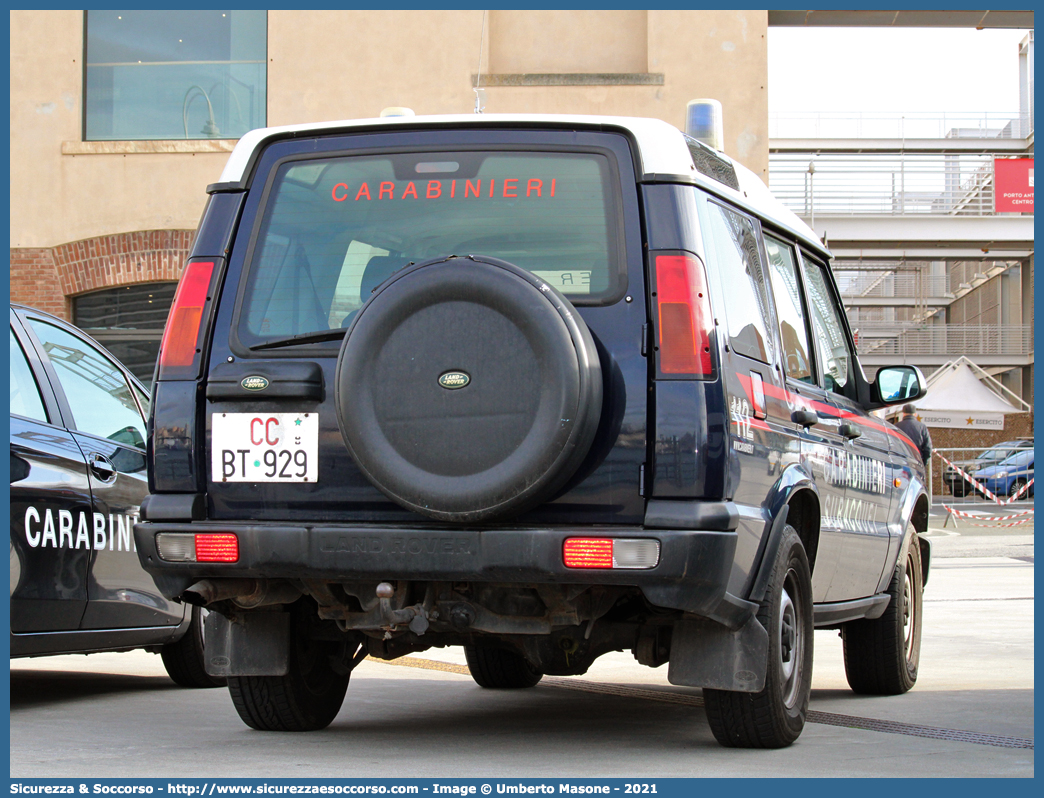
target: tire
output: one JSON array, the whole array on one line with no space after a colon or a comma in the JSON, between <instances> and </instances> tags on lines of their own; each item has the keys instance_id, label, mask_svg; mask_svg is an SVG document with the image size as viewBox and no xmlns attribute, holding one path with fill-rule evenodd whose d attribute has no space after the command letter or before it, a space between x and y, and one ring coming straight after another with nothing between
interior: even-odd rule
<instances>
[{"instance_id":1,"label":"tire","mask_svg":"<svg viewBox=\"0 0 1044 798\"><path fill-rule=\"evenodd\" d=\"M1021 489L1027 484L1027 480L1023 478L1016 478L1012 483L1007 494L1012 497L1016 496ZM1026 496L1024 493L1024 499Z\"/></svg>"},{"instance_id":2,"label":"tire","mask_svg":"<svg viewBox=\"0 0 1044 798\"><path fill-rule=\"evenodd\" d=\"M534 687L542 678L543 674L538 671L521 655L500 649L475 646L465 646L465 654L468 667L473 678L480 687L492 689L517 689Z\"/></svg>"},{"instance_id":3,"label":"tire","mask_svg":"<svg viewBox=\"0 0 1044 798\"><path fill-rule=\"evenodd\" d=\"M444 258L403 269L382 283L355 316L341 346L334 383L336 412L342 436L355 464L373 485L405 509L445 522L470 523L516 515L554 497L583 464L594 441L602 413L603 385L599 356L591 333L569 300L528 271L494 258L473 256Z\"/></svg>"},{"instance_id":4,"label":"tire","mask_svg":"<svg viewBox=\"0 0 1044 798\"><path fill-rule=\"evenodd\" d=\"M904 559L897 564L888 591L890 601L883 615L877 619L863 619L843 624L842 631L846 675L850 686L856 693L871 695L899 695L912 689L917 677L922 624L922 596L923 586L919 543L915 533Z\"/></svg>"},{"instance_id":5,"label":"tire","mask_svg":"<svg viewBox=\"0 0 1044 798\"><path fill-rule=\"evenodd\" d=\"M228 678L229 691L235 708L246 725L259 731L313 731L326 728L338 714L343 703L351 672L334 664L342 652L342 644L313 640L298 632L297 617L292 619L289 670L285 676L241 676Z\"/></svg>"},{"instance_id":6,"label":"tire","mask_svg":"<svg viewBox=\"0 0 1044 798\"><path fill-rule=\"evenodd\" d=\"M165 669L172 680L181 687L196 688L210 688L223 686L227 683L224 677L212 676L206 672L205 665L203 628L206 610L194 605L191 609L191 620L187 631L178 641L162 646L160 653Z\"/></svg>"},{"instance_id":7,"label":"tire","mask_svg":"<svg viewBox=\"0 0 1044 798\"><path fill-rule=\"evenodd\" d=\"M764 689L757 693L750 693L705 689L703 693L708 720L716 740L725 747L762 748L781 748L792 744L802 732L806 719L811 688L813 657L813 625L811 576L804 547L794 528L786 526L765 597L756 617L769 633L769 658Z\"/></svg>"}]
</instances>

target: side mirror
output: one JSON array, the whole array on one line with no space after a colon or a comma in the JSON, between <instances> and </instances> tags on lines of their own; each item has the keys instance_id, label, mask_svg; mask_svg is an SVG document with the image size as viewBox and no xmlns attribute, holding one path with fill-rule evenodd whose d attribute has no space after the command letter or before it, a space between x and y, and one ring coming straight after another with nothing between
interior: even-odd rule
<instances>
[{"instance_id":1,"label":"side mirror","mask_svg":"<svg viewBox=\"0 0 1044 798\"><path fill-rule=\"evenodd\" d=\"M927 392L926 380L920 370L914 366L904 365L900 366L883 367L879 370L872 385L873 407L880 407L905 403L915 401L925 396Z\"/></svg>"}]
</instances>

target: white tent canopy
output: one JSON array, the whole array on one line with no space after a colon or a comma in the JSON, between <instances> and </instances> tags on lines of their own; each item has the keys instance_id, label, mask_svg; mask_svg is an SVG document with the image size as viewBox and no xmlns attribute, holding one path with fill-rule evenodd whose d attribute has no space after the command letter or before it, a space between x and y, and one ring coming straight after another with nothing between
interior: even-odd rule
<instances>
[{"instance_id":1,"label":"white tent canopy","mask_svg":"<svg viewBox=\"0 0 1044 798\"><path fill-rule=\"evenodd\" d=\"M1002 386L964 356L944 365L928 378L928 394L915 403L918 418L929 427L970 428L1002 430L1004 426L1004 414L1025 412L1031 409L1027 404ZM1018 407L1009 402L981 380L977 372L1003 391L1009 393L1022 407Z\"/></svg>"}]
</instances>

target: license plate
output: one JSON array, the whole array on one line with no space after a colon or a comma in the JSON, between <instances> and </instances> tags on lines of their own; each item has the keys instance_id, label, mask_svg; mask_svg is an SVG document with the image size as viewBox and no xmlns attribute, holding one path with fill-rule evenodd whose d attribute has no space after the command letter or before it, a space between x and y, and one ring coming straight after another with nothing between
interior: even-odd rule
<instances>
[{"instance_id":1,"label":"license plate","mask_svg":"<svg viewBox=\"0 0 1044 798\"><path fill-rule=\"evenodd\" d=\"M318 413L215 413L212 417L212 478L214 482L318 482Z\"/></svg>"}]
</instances>

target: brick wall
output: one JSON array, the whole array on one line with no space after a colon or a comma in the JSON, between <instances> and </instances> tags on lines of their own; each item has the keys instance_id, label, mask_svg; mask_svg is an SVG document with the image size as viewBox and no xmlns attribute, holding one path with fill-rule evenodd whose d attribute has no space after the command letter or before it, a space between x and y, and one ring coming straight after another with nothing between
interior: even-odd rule
<instances>
[{"instance_id":1,"label":"brick wall","mask_svg":"<svg viewBox=\"0 0 1044 798\"><path fill-rule=\"evenodd\" d=\"M103 236L67 243L51 248L12 248L10 252L11 276L11 301L44 310L66 319L70 318L71 297L99 289L144 282L174 281L179 278L192 244L194 230L154 230Z\"/></svg>"},{"instance_id":2,"label":"brick wall","mask_svg":"<svg viewBox=\"0 0 1044 798\"><path fill-rule=\"evenodd\" d=\"M1033 413L1006 414L1003 430L929 428L934 448L966 447L971 448L988 448L998 443L1013 440L1022 437L1033 437Z\"/></svg>"},{"instance_id":3,"label":"brick wall","mask_svg":"<svg viewBox=\"0 0 1044 798\"><path fill-rule=\"evenodd\" d=\"M10 252L10 286L11 302L28 305L64 318L68 318L67 303L55 265L53 250L49 248L12 248Z\"/></svg>"}]
</instances>

